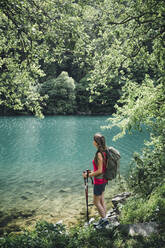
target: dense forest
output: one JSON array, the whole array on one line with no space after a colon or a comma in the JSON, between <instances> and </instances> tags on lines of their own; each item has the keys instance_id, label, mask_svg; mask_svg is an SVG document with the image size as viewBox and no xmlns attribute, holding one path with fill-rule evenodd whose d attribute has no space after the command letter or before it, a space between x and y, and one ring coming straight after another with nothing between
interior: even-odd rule
<instances>
[{"instance_id":1,"label":"dense forest","mask_svg":"<svg viewBox=\"0 0 165 248\"><path fill-rule=\"evenodd\" d=\"M159 89L162 82L160 75L163 75L164 63L164 1L147 1L143 2L125 1L57 1L50 0L44 1L34 0L18 1L2 0L0 8L0 24L1 33L0 50L0 74L1 81L0 96L1 114L25 112L41 115L41 113L48 114L100 113L105 114L111 114L115 111L114 106L122 94L121 90L123 86L127 87L131 87L129 83L133 82L140 86L145 81L157 90L157 84L154 82L159 82Z\"/></svg>"},{"instance_id":2,"label":"dense forest","mask_svg":"<svg viewBox=\"0 0 165 248\"><path fill-rule=\"evenodd\" d=\"M103 11L107 4L101 1L34 1L29 0L23 2L6 0L1 2L1 13L0 17L1 27L0 55L1 61L1 115L16 113L34 113L41 116L41 113L48 114L102 113L102 114L114 112L114 106L120 95L121 81L114 73L111 67L103 69L104 57L112 46L115 40L115 34L110 32L107 18L110 14Z\"/></svg>"},{"instance_id":3,"label":"dense forest","mask_svg":"<svg viewBox=\"0 0 165 248\"><path fill-rule=\"evenodd\" d=\"M129 177L128 184L134 195L123 210L122 217L124 223L133 223L153 220L161 224L165 223L165 217L164 213L165 207L165 189L164 185L165 171L165 48L165 0L87 0L44 0L11 0L1 0L0 11L0 29L1 33L0 46L0 109L1 115L20 114L33 114L40 117L44 115L61 114L113 114L113 118L109 118L109 125L104 128L110 128L115 125L119 127L121 131L116 138L136 129L141 130L144 124L149 129L151 139L144 150L142 156L135 153L133 163L134 165ZM132 247L143 247L141 246L128 246ZM127 246L115 246L119 247L129 247Z\"/></svg>"},{"instance_id":4,"label":"dense forest","mask_svg":"<svg viewBox=\"0 0 165 248\"><path fill-rule=\"evenodd\" d=\"M76 114L83 113L90 114L94 113L99 114L112 114L115 110L114 106L122 94L122 86L131 87L128 81L133 82L140 86L145 80L149 85L149 81L156 91L158 80L160 86L162 82L160 77L163 73L164 65L164 1L147 1L143 2L125 1L58 1L49 0L45 1L35 0L18 1L2 0L0 8L0 27L1 31L0 50L0 85L0 103L1 107L0 111L2 115L14 113L33 113L37 115L48 114Z\"/></svg>"}]
</instances>

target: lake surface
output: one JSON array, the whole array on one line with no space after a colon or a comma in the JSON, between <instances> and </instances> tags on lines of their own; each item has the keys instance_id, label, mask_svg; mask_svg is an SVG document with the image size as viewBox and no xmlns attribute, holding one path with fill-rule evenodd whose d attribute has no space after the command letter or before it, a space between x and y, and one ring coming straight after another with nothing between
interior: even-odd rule
<instances>
[{"instance_id":1,"label":"lake surface","mask_svg":"<svg viewBox=\"0 0 165 248\"><path fill-rule=\"evenodd\" d=\"M93 145L93 136L96 132L100 132L106 137L107 145L116 147L121 152L121 175L127 175L132 154L136 151L140 152L143 146L144 142L149 136L147 132L141 133L135 132L133 136L128 135L112 143L112 139L117 132L116 128L109 130L101 130L100 126L105 125L107 117L97 116L56 116L54 117L47 117L42 120L32 117L0 117L0 210L4 211L15 209L16 211L24 209L29 210L35 210L36 214L36 218L44 218L53 221L70 218L78 214L85 204L84 189L82 175L82 171L88 168L92 170L92 162L95 152L95 148Z\"/></svg>"}]
</instances>

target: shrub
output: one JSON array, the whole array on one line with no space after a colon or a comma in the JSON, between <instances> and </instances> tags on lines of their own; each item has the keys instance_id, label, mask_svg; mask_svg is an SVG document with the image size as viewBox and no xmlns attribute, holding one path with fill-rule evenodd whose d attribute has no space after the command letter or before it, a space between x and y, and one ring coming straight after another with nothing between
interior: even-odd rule
<instances>
[{"instance_id":1,"label":"shrub","mask_svg":"<svg viewBox=\"0 0 165 248\"><path fill-rule=\"evenodd\" d=\"M65 230L64 226L60 225L53 225L53 224L43 221L37 223L34 231L28 232L30 231L26 231L22 234L10 234L6 236L0 240L0 247L5 248L52 248L56 247L61 248L67 247L68 241L68 237L65 231Z\"/></svg>"},{"instance_id":2,"label":"shrub","mask_svg":"<svg viewBox=\"0 0 165 248\"><path fill-rule=\"evenodd\" d=\"M44 95L48 95L47 104L44 110L45 115L46 114L70 114L74 113L75 109L75 82L73 78L69 77L68 73L64 71L56 78L51 78L42 84L41 90L41 94Z\"/></svg>"},{"instance_id":3,"label":"shrub","mask_svg":"<svg viewBox=\"0 0 165 248\"><path fill-rule=\"evenodd\" d=\"M158 147L154 149L154 150L146 148L143 152L143 157L142 157L137 153L134 154L134 159L132 163L133 167L130 171L130 173L127 181L129 186L134 192L139 194L143 196L148 196L163 182L164 178L165 160L165 155L163 151L165 149L161 147Z\"/></svg>"},{"instance_id":4,"label":"shrub","mask_svg":"<svg viewBox=\"0 0 165 248\"><path fill-rule=\"evenodd\" d=\"M125 224L141 222L152 221L156 221L160 223L165 223L165 184L161 185L163 186L156 187L158 188L151 194L149 198L143 198L138 196L129 198L129 199L122 209L120 220L121 218L121 223Z\"/></svg>"}]
</instances>

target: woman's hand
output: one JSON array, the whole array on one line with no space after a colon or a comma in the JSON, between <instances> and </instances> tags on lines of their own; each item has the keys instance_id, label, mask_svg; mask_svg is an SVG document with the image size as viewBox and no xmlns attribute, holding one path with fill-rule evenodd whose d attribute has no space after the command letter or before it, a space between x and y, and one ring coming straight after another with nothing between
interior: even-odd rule
<instances>
[{"instance_id":1,"label":"woman's hand","mask_svg":"<svg viewBox=\"0 0 165 248\"><path fill-rule=\"evenodd\" d=\"M92 175L89 175L93 172L91 170L88 170L84 171L82 175L83 175L84 178L87 178L87 174L88 172L88 177L92 177Z\"/></svg>"},{"instance_id":2,"label":"woman's hand","mask_svg":"<svg viewBox=\"0 0 165 248\"><path fill-rule=\"evenodd\" d=\"M94 176L93 175L93 173L92 175L93 171L90 171L89 176L90 177Z\"/></svg>"},{"instance_id":3,"label":"woman's hand","mask_svg":"<svg viewBox=\"0 0 165 248\"><path fill-rule=\"evenodd\" d=\"M85 170L82 175L84 178L87 178L87 172Z\"/></svg>"}]
</instances>

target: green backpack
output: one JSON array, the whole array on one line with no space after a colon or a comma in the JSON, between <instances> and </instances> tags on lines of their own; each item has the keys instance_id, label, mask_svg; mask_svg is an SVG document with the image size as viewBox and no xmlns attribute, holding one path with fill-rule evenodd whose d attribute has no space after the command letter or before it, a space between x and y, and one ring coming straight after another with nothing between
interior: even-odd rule
<instances>
[{"instance_id":1,"label":"green backpack","mask_svg":"<svg viewBox=\"0 0 165 248\"><path fill-rule=\"evenodd\" d=\"M106 149L107 161L106 168L105 172L103 176L106 180L111 180L115 178L116 178L117 174L119 173L120 175L119 171L120 163L120 159L121 157L119 151L117 150L113 147L108 147L107 151Z\"/></svg>"},{"instance_id":2,"label":"green backpack","mask_svg":"<svg viewBox=\"0 0 165 248\"><path fill-rule=\"evenodd\" d=\"M104 174L99 175L94 178L100 179L105 178L107 180L111 180L116 178L116 177L118 173L120 177L119 169L120 165L120 159L121 157L119 151L117 150L113 147L107 147L106 154L107 158L106 169L104 173ZM104 155L102 153L102 155L104 159Z\"/></svg>"}]
</instances>

